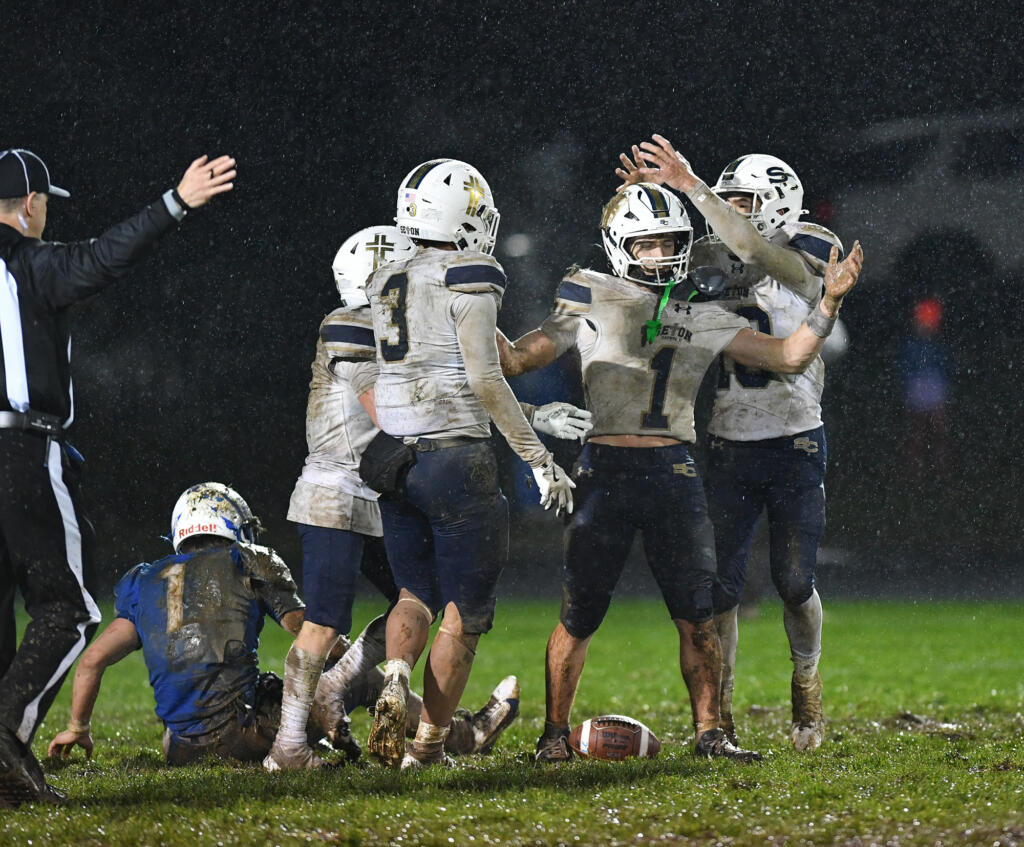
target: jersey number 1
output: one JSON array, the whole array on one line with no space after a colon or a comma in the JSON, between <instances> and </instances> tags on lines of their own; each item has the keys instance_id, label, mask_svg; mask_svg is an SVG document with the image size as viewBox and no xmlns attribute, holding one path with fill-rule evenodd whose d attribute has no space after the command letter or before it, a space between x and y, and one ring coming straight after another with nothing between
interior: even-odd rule
<instances>
[{"instance_id":1,"label":"jersey number 1","mask_svg":"<svg viewBox=\"0 0 1024 847\"><path fill-rule=\"evenodd\" d=\"M394 362L403 360L409 351L408 340L408 331L406 317L406 304L408 285L408 278L405 272L391 276L381 289L380 300L390 308L390 322L397 332L397 343L392 343L382 337L380 341L381 356L385 361Z\"/></svg>"},{"instance_id":2,"label":"jersey number 1","mask_svg":"<svg viewBox=\"0 0 1024 847\"><path fill-rule=\"evenodd\" d=\"M166 592L166 633L172 633L178 631L182 626L183 614L184 572L185 564L180 563L169 566L160 571L160 578L167 581Z\"/></svg>"},{"instance_id":3,"label":"jersey number 1","mask_svg":"<svg viewBox=\"0 0 1024 847\"><path fill-rule=\"evenodd\" d=\"M668 429L669 425L668 418L663 413L669 377L674 355L676 351L675 347L666 346L661 348L653 357L650 363L650 369L655 371L655 377L652 389L649 409L642 416L642 427L646 429Z\"/></svg>"}]
</instances>

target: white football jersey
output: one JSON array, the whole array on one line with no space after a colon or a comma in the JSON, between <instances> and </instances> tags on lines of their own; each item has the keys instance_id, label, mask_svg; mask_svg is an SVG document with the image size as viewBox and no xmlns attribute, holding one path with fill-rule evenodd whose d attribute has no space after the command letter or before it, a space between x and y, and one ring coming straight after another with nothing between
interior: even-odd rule
<instances>
[{"instance_id":1,"label":"white football jersey","mask_svg":"<svg viewBox=\"0 0 1024 847\"><path fill-rule=\"evenodd\" d=\"M558 356L574 345L580 350L586 406L594 414L591 436L624 434L657 435L695 442L693 403L707 367L740 330L748 326L747 321L714 303L687 303L688 289L670 297L660 319L662 326L653 343L646 342L646 322L654 317L662 292L620 278L590 270L572 269L558 286L555 307L540 328L554 343Z\"/></svg>"},{"instance_id":2,"label":"white football jersey","mask_svg":"<svg viewBox=\"0 0 1024 847\"><path fill-rule=\"evenodd\" d=\"M358 472L362 452L378 430L358 399L360 395L372 387L377 374L374 338L369 306L353 309L340 308L330 313L321 324L313 363L306 418L307 459L292 495L288 515L289 520L312 525L353 530L373 535L381 535L377 493L363 482Z\"/></svg>"},{"instance_id":3,"label":"white football jersey","mask_svg":"<svg viewBox=\"0 0 1024 847\"><path fill-rule=\"evenodd\" d=\"M487 438L490 434L490 414L470 387L456 330L454 300L462 293L494 298L499 306L507 280L499 263L490 255L473 251L450 251L428 248L420 250L412 259L393 262L373 273L367 284L376 338L380 373L374 390L378 422L383 430L394 436L447 436L464 435Z\"/></svg>"},{"instance_id":4,"label":"white football jersey","mask_svg":"<svg viewBox=\"0 0 1024 847\"><path fill-rule=\"evenodd\" d=\"M785 249L796 250L802 259L805 270L803 278L784 285L757 267L741 262L724 242L702 238L693 247L690 266L715 265L727 274L726 290L716 302L748 320L752 329L778 337L786 337L798 328L822 297L824 276L832 245L843 248L838 238L828 230L815 224L801 221L783 226L770 239L771 243ZM783 437L822 426L821 404L825 366L819 355L803 374L779 374L744 367L723 354L709 433L729 440L750 441Z\"/></svg>"}]
</instances>

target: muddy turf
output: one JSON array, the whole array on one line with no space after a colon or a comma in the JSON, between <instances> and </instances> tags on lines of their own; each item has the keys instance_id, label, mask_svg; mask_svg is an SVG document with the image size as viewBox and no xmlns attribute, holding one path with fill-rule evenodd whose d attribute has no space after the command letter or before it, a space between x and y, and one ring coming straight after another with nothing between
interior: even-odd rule
<instances>
[{"instance_id":1,"label":"muddy turf","mask_svg":"<svg viewBox=\"0 0 1024 847\"><path fill-rule=\"evenodd\" d=\"M658 759L611 764L580 761L554 768L535 767L531 754L543 720L543 654L557 611L556 602L500 602L495 630L483 639L464 705L476 710L503 675L518 674L523 694L521 716L488 757L463 759L454 770L401 775L367 762L318 773L265 775L258 766L203 765L173 770L162 764L158 721L139 652L107 671L93 720L96 754L88 763L80 752L68 762L44 763L49 776L73 801L63 809L32 807L0 812L0 844L433 844L444 845L527 844L1024 844L1024 615L1019 604L828 602L822 668L828 724L824 746L814 754L794 754L789 744L789 664L779 605L763 602L757 618L741 621L735 709L742 743L766 755L760 766L693 759L689 709L677 665L678 637L658 601L618 600L592 643L573 717L578 720L606 712L627 713L645 722L662 740ZM39 756L69 717L70 682L58 698L35 742ZM281 672L289 638L269 623L262 648L263 667ZM363 711L354 717L355 731L364 741L370 722ZM373 604L357 607L356 630L377 611Z\"/></svg>"}]
</instances>

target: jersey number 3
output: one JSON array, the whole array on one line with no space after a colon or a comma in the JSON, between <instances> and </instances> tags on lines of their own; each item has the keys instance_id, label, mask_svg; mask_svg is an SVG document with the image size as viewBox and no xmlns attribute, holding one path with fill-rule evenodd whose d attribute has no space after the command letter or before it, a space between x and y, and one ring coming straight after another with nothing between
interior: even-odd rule
<instances>
[{"instance_id":1,"label":"jersey number 3","mask_svg":"<svg viewBox=\"0 0 1024 847\"><path fill-rule=\"evenodd\" d=\"M380 299L383 304L387 305L390 311L390 324L397 332L397 342L393 343L382 337L380 341L381 356L385 361L394 362L403 360L409 351L408 340L408 330L406 316L406 303L408 287L408 278L405 272L391 276L381 290Z\"/></svg>"},{"instance_id":2,"label":"jersey number 3","mask_svg":"<svg viewBox=\"0 0 1024 847\"><path fill-rule=\"evenodd\" d=\"M667 416L663 414L663 408L666 396L669 377L676 348L668 346L662 348L652 357L649 368L655 371L654 383L652 387L650 404L648 410L642 414L642 428L649 429L668 429L669 425Z\"/></svg>"}]
</instances>

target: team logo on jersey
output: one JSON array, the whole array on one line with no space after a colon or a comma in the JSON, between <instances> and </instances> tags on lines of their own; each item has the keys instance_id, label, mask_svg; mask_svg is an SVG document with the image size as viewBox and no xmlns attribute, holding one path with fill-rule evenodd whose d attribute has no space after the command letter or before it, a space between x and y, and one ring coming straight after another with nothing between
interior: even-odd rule
<instances>
[{"instance_id":1,"label":"team logo on jersey","mask_svg":"<svg viewBox=\"0 0 1024 847\"><path fill-rule=\"evenodd\" d=\"M793 449L802 450L810 454L814 454L819 451L818 442L806 437L799 437L793 440Z\"/></svg>"},{"instance_id":2,"label":"team logo on jersey","mask_svg":"<svg viewBox=\"0 0 1024 847\"><path fill-rule=\"evenodd\" d=\"M466 214L472 216L476 216L480 203L484 198L484 189L474 174L467 181L463 183L464 188L469 194L469 199L467 205Z\"/></svg>"}]
</instances>

